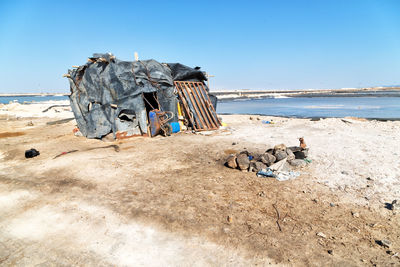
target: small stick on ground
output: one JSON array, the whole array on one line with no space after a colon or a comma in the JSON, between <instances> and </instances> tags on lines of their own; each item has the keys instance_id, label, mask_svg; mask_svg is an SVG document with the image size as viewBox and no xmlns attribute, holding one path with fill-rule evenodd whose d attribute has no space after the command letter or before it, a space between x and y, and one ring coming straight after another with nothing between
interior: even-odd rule
<instances>
[{"instance_id":1,"label":"small stick on ground","mask_svg":"<svg viewBox=\"0 0 400 267\"><path fill-rule=\"evenodd\" d=\"M88 151L97 149L110 148L114 148L115 152L119 152L120 150L119 146L117 145L110 145L108 146L100 147L90 148L85 151Z\"/></svg>"},{"instance_id":2,"label":"small stick on ground","mask_svg":"<svg viewBox=\"0 0 400 267\"><path fill-rule=\"evenodd\" d=\"M53 159L55 159L64 155L76 152L80 151L78 150L70 150L72 151L64 152L63 152L55 156Z\"/></svg>"},{"instance_id":3,"label":"small stick on ground","mask_svg":"<svg viewBox=\"0 0 400 267\"><path fill-rule=\"evenodd\" d=\"M70 107L70 105L53 105L51 106L41 112L44 112L42 113L46 112L51 109L55 107Z\"/></svg>"},{"instance_id":4,"label":"small stick on ground","mask_svg":"<svg viewBox=\"0 0 400 267\"><path fill-rule=\"evenodd\" d=\"M291 233L293 233L294 230L297 225L296 223L295 223L292 229Z\"/></svg>"},{"instance_id":5,"label":"small stick on ground","mask_svg":"<svg viewBox=\"0 0 400 267\"><path fill-rule=\"evenodd\" d=\"M272 205L275 210L277 214L277 218L276 222L278 226L280 232L281 231L282 233L282 229L279 223L280 218L280 214L278 208L277 210L276 204L272 204Z\"/></svg>"},{"instance_id":6,"label":"small stick on ground","mask_svg":"<svg viewBox=\"0 0 400 267\"><path fill-rule=\"evenodd\" d=\"M75 119L76 118L66 118L68 119L63 119L55 121L51 121L46 123L48 125L54 125L66 123Z\"/></svg>"},{"instance_id":7,"label":"small stick on ground","mask_svg":"<svg viewBox=\"0 0 400 267\"><path fill-rule=\"evenodd\" d=\"M82 151L89 151L97 149L108 148L114 148L115 152L119 152L120 150L119 146L117 145L108 145L110 146L98 147L90 148ZM54 157L53 159L57 158L64 155L80 151L78 150L73 150L66 152L62 152L62 153Z\"/></svg>"}]
</instances>

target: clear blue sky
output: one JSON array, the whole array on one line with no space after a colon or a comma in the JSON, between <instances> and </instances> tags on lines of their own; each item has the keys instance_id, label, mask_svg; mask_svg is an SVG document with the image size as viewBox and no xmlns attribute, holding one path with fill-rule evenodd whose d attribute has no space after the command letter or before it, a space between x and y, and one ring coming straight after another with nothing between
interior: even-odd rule
<instances>
[{"instance_id":1,"label":"clear blue sky","mask_svg":"<svg viewBox=\"0 0 400 267\"><path fill-rule=\"evenodd\" d=\"M84 64L88 56L95 52L111 52L119 58L125 60L133 60L135 50L141 59L153 59L163 62L178 62L191 66L199 66L217 77L211 79L212 89L287 89L359 87L400 84L400 1L381 0L309 1L98 1L14 1L0 0L0 93L17 92L69 92L69 83L62 76L71 66Z\"/></svg>"}]
</instances>

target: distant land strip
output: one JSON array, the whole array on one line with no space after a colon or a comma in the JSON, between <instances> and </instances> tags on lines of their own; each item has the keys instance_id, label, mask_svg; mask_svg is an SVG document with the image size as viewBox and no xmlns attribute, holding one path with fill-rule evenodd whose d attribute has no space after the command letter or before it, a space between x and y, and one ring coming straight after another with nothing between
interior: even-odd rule
<instances>
[{"instance_id":1,"label":"distant land strip","mask_svg":"<svg viewBox=\"0 0 400 267\"><path fill-rule=\"evenodd\" d=\"M248 99L274 97L333 97L337 96L346 97L387 96L400 97L400 87L370 87L366 88L353 88L331 89L312 89L290 90L253 90L249 89L233 90L211 90L210 92L220 100L243 99ZM5 94L0 94L0 97L14 97L37 96L69 96L69 93L7 93Z\"/></svg>"},{"instance_id":2,"label":"distant land strip","mask_svg":"<svg viewBox=\"0 0 400 267\"><path fill-rule=\"evenodd\" d=\"M295 90L248 90L220 91L211 91L212 94L216 96L220 100L245 99L256 99L273 97L273 98L296 97L400 97L400 87L371 87L367 88L353 88L331 89L317 89Z\"/></svg>"},{"instance_id":3,"label":"distant land strip","mask_svg":"<svg viewBox=\"0 0 400 267\"><path fill-rule=\"evenodd\" d=\"M71 94L67 93L0 93L0 97L20 97L37 96L68 96Z\"/></svg>"}]
</instances>

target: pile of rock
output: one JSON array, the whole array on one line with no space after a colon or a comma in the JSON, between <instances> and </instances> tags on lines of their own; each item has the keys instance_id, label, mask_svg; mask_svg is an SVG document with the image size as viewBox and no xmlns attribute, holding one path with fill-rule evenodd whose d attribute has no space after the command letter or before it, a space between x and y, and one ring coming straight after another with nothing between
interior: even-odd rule
<instances>
[{"instance_id":1,"label":"pile of rock","mask_svg":"<svg viewBox=\"0 0 400 267\"><path fill-rule=\"evenodd\" d=\"M244 171L250 171L257 172L261 170L266 169L271 166L283 160L287 161L291 166L298 167L302 167L307 165L308 148L298 146L287 147L283 144L279 144L263 153L251 153L247 151L243 151L235 155L231 154L227 159L225 165L230 168L237 169Z\"/></svg>"}]
</instances>

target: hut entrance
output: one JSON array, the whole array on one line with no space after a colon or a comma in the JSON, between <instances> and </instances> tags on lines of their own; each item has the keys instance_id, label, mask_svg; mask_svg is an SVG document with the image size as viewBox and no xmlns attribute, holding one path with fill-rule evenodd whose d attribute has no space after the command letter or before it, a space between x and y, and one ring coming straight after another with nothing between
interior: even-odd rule
<instances>
[{"instance_id":1,"label":"hut entrance","mask_svg":"<svg viewBox=\"0 0 400 267\"><path fill-rule=\"evenodd\" d=\"M156 92L153 92L149 93L143 93L143 97L145 104L146 111L147 117L149 116L149 112L155 109L160 110L160 108L157 97L157 93Z\"/></svg>"}]
</instances>

